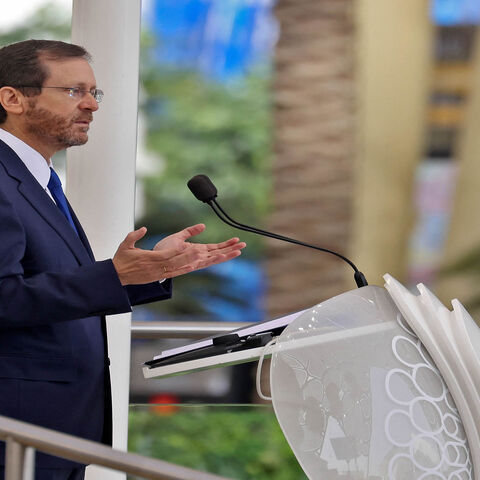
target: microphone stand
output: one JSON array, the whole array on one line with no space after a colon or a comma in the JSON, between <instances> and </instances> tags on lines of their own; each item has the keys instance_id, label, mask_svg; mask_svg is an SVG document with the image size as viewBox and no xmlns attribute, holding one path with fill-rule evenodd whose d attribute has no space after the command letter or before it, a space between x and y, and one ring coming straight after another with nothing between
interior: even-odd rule
<instances>
[{"instance_id":1,"label":"microphone stand","mask_svg":"<svg viewBox=\"0 0 480 480\"><path fill-rule=\"evenodd\" d=\"M368 285L368 283L363 273L359 271L355 264L350 260L344 256L338 253L328 249L309 244L287 237L270 232L245 225L238 222L229 216L218 203L214 197L210 200L205 201L212 209L219 218L225 223L234 228L264 236L294 244L307 247L334 255L343 260L351 266L354 271L354 279L356 284L359 288Z\"/></svg>"}]
</instances>

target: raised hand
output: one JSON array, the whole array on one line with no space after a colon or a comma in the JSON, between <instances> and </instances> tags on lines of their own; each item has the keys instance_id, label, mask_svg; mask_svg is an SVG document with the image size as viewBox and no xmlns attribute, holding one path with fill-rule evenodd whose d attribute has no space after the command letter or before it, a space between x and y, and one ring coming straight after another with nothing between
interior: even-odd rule
<instances>
[{"instance_id":1,"label":"raised hand","mask_svg":"<svg viewBox=\"0 0 480 480\"><path fill-rule=\"evenodd\" d=\"M232 259L240 255L242 249L247 245L236 238L232 238L224 242L213 244L187 243L188 239L204 231L206 225L198 224L166 237L156 244L153 250L143 250L135 247L135 243L145 236L147 229L144 227L129 233L125 239L119 246L113 260L114 265L122 285L149 283L160 279L171 278Z\"/></svg>"},{"instance_id":2,"label":"raised hand","mask_svg":"<svg viewBox=\"0 0 480 480\"><path fill-rule=\"evenodd\" d=\"M220 243L210 244L193 243L187 242L188 239L203 232L206 228L204 224L198 224L193 226L188 227L181 231L171 235L163 239L155 245L154 251L164 251L183 248L185 253L191 253L195 252L199 255L187 265L191 267L191 271L200 269L230 260L240 255L243 248L247 245L236 237ZM164 278L168 278L172 276L178 276L178 274L165 276ZM173 270L172 272L167 271L167 273L177 273Z\"/></svg>"}]
</instances>

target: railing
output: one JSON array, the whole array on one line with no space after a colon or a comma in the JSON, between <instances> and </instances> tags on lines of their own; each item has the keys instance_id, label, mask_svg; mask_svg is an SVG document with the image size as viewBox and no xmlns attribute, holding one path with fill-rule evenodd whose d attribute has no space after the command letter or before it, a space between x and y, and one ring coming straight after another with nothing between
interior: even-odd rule
<instances>
[{"instance_id":1,"label":"railing","mask_svg":"<svg viewBox=\"0 0 480 480\"><path fill-rule=\"evenodd\" d=\"M253 324L248 322L203 322L181 321L149 322L151 321L134 321L131 328L132 338L201 338L221 333L227 333L236 329L246 327Z\"/></svg>"},{"instance_id":2,"label":"railing","mask_svg":"<svg viewBox=\"0 0 480 480\"><path fill-rule=\"evenodd\" d=\"M35 450L85 464L94 464L149 479L168 480L229 480L223 477L195 470L136 454L120 451L98 443L2 416L0 416L0 440L6 441L5 468L5 480L33 480L35 471L34 462ZM132 322L132 338L201 338L252 325L247 322L171 322Z\"/></svg>"},{"instance_id":3,"label":"railing","mask_svg":"<svg viewBox=\"0 0 480 480\"><path fill-rule=\"evenodd\" d=\"M34 456L25 454L31 447L48 454L57 456L81 463L99 465L148 479L169 480L229 480L222 477L198 471L140 455L117 450L96 442L82 439L69 435L5 417L0 416L0 439L6 441L5 470L5 480L34 480L34 467L31 463L26 466L25 458Z\"/></svg>"}]
</instances>

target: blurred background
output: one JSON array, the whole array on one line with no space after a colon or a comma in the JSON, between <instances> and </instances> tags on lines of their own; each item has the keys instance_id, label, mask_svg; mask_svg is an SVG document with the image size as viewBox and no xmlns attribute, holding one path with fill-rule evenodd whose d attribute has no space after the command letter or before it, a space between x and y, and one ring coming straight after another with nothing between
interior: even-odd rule
<instances>
[{"instance_id":1,"label":"blurred background","mask_svg":"<svg viewBox=\"0 0 480 480\"><path fill-rule=\"evenodd\" d=\"M478 0L243 0L147 0L143 4L136 198L136 225L147 225L150 233L142 246L149 248L162 237L201 221L208 226L200 240L215 242L238 235L249 245L241 259L177 279L172 301L136 308L132 320L178 320L261 321L308 307L355 287L351 268L332 256L234 231L216 219L208 207L194 199L185 184L194 174L208 174L218 187L220 204L238 221L329 248L349 256L372 284L383 285L382 275L388 272L411 288L422 281L445 302L458 297L477 318L480 311L480 179L480 59L478 29L480 6ZM251 366L240 366L158 381L144 382L139 365L160 351L186 341L132 341L131 402L135 403L230 402L248 403L254 400ZM71 1L19 1L1 7L0 45L29 38L70 39ZM65 168L63 157L53 159L59 169Z\"/></svg>"}]
</instances>

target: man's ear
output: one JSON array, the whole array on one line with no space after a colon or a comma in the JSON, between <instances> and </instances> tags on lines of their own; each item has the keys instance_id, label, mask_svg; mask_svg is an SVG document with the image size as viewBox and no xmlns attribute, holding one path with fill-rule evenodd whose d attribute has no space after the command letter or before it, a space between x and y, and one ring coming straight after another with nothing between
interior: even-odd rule
<instances>
[{"instance_id":1,"label":"man's ear","mask_svg":"<svg viewBox=\"0 0 480 480\"><path fill-rule=\"evenodd\" d=\"M24 109L25 97L19 91L12 87L7 86L0 88L0 103L8 114L19 115L23 113Z\"/></svg>"}]
</instances>

